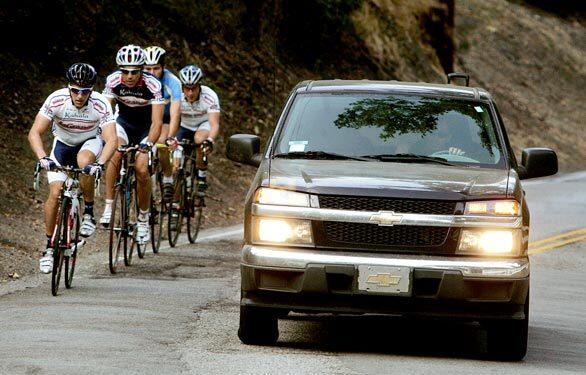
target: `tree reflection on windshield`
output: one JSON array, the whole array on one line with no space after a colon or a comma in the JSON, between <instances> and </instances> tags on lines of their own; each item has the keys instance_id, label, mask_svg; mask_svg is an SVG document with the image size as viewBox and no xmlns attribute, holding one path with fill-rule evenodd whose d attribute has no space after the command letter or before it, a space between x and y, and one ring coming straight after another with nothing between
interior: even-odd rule
<instances>
[{"instance_id":1,"label":"tree reflection on windshield","mask_svg":"<svg viewBox=\"0 0 586 375\"><path fill-rule=\"evenodd\" d=\"M426 98L384 97L386 98L367 98L359 100L353 103L340 113L334 123L339 128L351 128L358 129L364 127L378 127L381 131L379 137L384 141L405 134L421 134L422 138L437 131L440 116L451 113L473 120L478 126L478 135L483 147L492 155L492 147L493 143L490 138L489 129L490 123L483 121L482 117L475 107L473 103L462 101L446 99ZM452 125L448 130L452 133L457 133L459 129Z\"/></svg>"}]
</instances>

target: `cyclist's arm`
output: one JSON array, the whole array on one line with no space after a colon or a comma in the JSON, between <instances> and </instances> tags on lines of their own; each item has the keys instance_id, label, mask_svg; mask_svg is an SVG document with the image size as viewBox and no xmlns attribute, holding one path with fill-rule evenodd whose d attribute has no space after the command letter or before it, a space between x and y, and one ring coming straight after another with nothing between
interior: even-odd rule
<instances>
[{"instance_id":1,"label":"cyclist's arm","mask_svg":"<svg viewBox=\"0 0 586 375\"><path fill-rule=\"evenodd\" d=\"M151 121L152 121L148 136L148 140L154 144L159 139L163 122L164 107L165 107L164 103L153 103L152 106Z\"/></svg>"},{"instance_id":2,"label":"cyclist's arm","mask_svg":"<svg viewBox=\"0 0 586 375\"><path fill-rule=\"evenodd\" d=\"M219 132L220 116L220 112L208 112L208 120L210 124L211 128L209 136L210 138L215 139L217 135Z\"/></svg>"},{"instance_id":3,"label":"cyclist's arm","mask_svg":"<svg viewBox=\"0 0 586 375\"><path fill-rule=\"evenodd\" d=\"M112 108L113 109L114 109L117 103L115 98L113 98L107 97L107 99L110 104Z\"/></svg>"},{"instance_id":4,"label":"cyclist's arm","mask_svg":"<svg viewBox=\"0 0 586 375\"><path fill-rule=\"evenodd\" d=\"M104 141L105 141L105 145L103 151L100 156L99 161L102 164L106 164L114 153L117 147L117 134L116 129L115 122L110 122L102 127L102 131L101 136Z\"/></svg>"},{"instance_id":5,"label":"cyclist's arm","mask_svg":"<svg viewBox=\"0 0 586 375\"><path fill-rule=\"evenodd\" d=\"M175 101L177 102L172 102L170 106L170 128L168 137L173 137L176 135L179 128L180 123L181 107L181 101Z\"/></svg>"},{"instance_id":6,"label":"cyclist's arm","mask_svg":"<svg viewBox=\"0 0 586 375\"><path fill-rule=\"evenodd\" d=\"M48 118L40 113L36 117L34 122L28 134L29 143L33 152L39 160L47 155L43 147L42 135L50 128L52 121Z\"/></svg>"}]
</instances>

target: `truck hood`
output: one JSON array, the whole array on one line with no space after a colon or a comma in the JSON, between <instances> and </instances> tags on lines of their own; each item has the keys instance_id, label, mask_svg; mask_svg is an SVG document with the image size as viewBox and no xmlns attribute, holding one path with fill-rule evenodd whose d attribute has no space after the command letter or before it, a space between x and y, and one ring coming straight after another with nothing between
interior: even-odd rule
<instances>
[{"instance_id":1,"label":"truck hood","mask_svg":"<svg viewBox=\"0 0 586 375\"><path fill-rule=\"evenodd\" d=\"M292 159L270 159L269 186L316 194L326 194L427 199L456 200L502 198L509 195L507 189L516 183L511 184L509 180L511 174L506 169L492 169L432 164L382 162L369 162L346 160L294 160ZM511 178L516 178L514 173Z\"/></svg>"}]
</instances>

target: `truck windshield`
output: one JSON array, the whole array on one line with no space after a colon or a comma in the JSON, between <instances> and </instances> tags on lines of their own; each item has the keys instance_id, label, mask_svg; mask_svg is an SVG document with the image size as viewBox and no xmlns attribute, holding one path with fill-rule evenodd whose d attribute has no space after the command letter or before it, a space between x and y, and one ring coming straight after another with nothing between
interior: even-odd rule
<instances>
[{"instance_id":1,"label":"truck windshield","mask_svg":"<svg viewBox=\"0 0 586 375\"><path fill-rule=\"evenodd\" d=\"M357 93L312 93L297 95L272 155L300 159L307 155L323 155L332 154L362 160L422 163L437 160L451 164L495 168L502 168L505 164L502 148L487 104L462 100L421 96Z\"/></svg>"}]
</instances>

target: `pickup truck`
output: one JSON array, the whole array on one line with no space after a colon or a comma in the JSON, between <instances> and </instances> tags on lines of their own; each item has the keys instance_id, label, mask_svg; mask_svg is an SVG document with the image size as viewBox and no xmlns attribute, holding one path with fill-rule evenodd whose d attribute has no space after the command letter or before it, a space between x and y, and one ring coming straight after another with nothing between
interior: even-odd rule
<instances>
[{"instance_id":1,"label":"pickup truck","mask_svg":"<svg viewBox=\"0 0 586 375\"><path fill-rule=\"evenodd\" d=\"M385 314L414 318L455 319L480 322L487 331L487 353L494 358L519 361L526 355L529 311L530 273L528 247L530 217L520 180L556 174L558 167L556 152L546 148L523 149L521 163L516 160L502 118L491 95L484 89L465 86L389 81L322 80L300 82L290 93L265 152L261 152L259 136L238 133L229 138L226 156L234 161L259 167L245 200L244 239L241 261L241 291L239 337L244 344L271 345L278 340L278 319L290 313Z\"/></svg>"}]
</instances>

